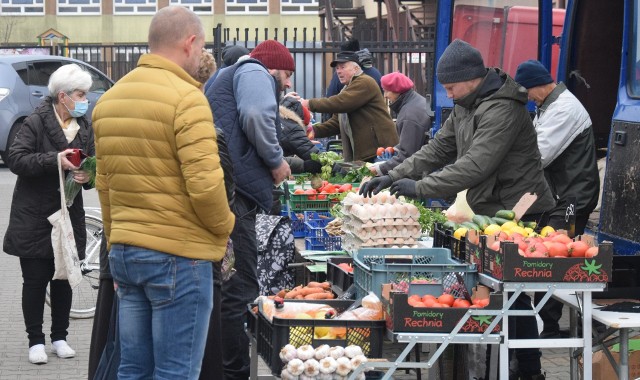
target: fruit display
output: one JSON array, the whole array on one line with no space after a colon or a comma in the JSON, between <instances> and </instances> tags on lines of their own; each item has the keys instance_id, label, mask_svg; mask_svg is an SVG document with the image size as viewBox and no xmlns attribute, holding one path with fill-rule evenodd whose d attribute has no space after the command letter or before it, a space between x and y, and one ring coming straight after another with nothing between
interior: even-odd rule
<instances>
[{"instance_id":1,"label":"fruit display","mask_svg":"<svg viewBox=\"0 0 640 380\"><path fill-rule=\"evenodd\" d=\"M336 194L348 192L354 190L352 183L340 184L332 184L325 180L321 181L319 186L315 188L304 189L298 188L293 191L293 195L299 196L304 194L308 200L326 200L332 198L332 194Z\"/></svg>"},{"instance_id":2,"label":"fruit display","mask_svg":"<svg viewBox=\"0 0 640 380\"><path fill-rule=\"evenodd\" d=\"M420 216L419 210L415 205L401 201L387 192L382 192L370 197L364 197L355 193L349 193L344 199L342 212L344 219L343 230L346 234L343 238L343 248L352 252L362 247L378 247L401 248L417 247L417 241L422 233L418 220Z\"/></svg>"},{"instance_id":3,"label":"fruit display","mask_svg":"<svg viewBox=\"0 0 640 380\"><path fill-rule=\"evenodd\" d=\"M447 293L443 293L437 297L429 294L423 295L422 296L414 294L409 296L407 302L411 307L421 307L444 308L450 307L457 308L483 308L489 304L489 298L482 298L478 297L471 301L464 298L457 298L452 295Z\"/></svg>"},{"instance_id":4,"label":"fruit display","mask_svg":"<svg viewBox=\"0 0 640 380\"><path fill-rule=\"evenodd\" d=\"M345 378L351 374L353 370L362 364L368 361L361 347L357 345L350 345L346 347L336 346L332 347L325 344L314 349L312 345L304 345L297 348L291 344L287 344L280 351L279 356L284 366L280 374L282 380L297 380L301 378L322 380L327 379ZM363 371L356 379L364 379L365 375Z\"/></svg>"}]
</instances>

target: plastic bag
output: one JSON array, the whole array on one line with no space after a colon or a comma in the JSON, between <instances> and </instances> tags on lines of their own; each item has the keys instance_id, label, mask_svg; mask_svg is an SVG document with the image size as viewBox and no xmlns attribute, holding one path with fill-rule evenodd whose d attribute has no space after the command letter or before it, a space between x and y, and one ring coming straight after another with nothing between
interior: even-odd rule
<instances>
[{"instance_id":1,"label":"plastic bag","mask_svg":"<svg viewBox=\"0 0 640 380\"><path fill-rule=\"evenodd\" d=\"M265 296L261 296L257 299L260 311L270 322L274 315L280 318L299 319L318 319L318 316L323 316L327 313L331 313L336 314L336 310L332 307L326 304L299 302L292 302L284 301L281 307L277 308L275 305L274 300L270 299Z\"/></svg>"},{"instance_id":2,"label":"plastic bag","mask_svg":"<svg viewBox=\"0 0 640 380\"><path fill-rule=\"evenodd\" d=\"M458 193L455 200L454 204L449 207L444 213L448 220L457 223L461 223L471 221L474 215L475 215L468 203L466 198L467 190Z\"/></svg>"},{"instance_id":3,"label":"plastic bag","mask_svg":"<svg viewBox=\"0 0 640 380\"><path fill-rule=\"evenodd\" d=\"M384 318L382 304L379 298L372 292L368 292L370 293L361 300L362 307L346 311L337 316L335 319L342 320L381 320Z\"/></svg>"}]
</instances>

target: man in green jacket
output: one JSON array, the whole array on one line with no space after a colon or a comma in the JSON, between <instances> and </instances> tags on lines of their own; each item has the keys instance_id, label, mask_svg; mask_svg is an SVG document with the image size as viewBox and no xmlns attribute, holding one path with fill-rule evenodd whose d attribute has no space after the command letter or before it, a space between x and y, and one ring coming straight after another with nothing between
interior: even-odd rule
<instances>
[{"instance_id":1,"label":"man in green jacket","mask_svg":"<svg viewBox=\"0 0 640 380\"><path fill-rule=\"evenodd\" d=\"M497 68L486 68L480 52L464 41L454 40L445 50L438 63L436 72L438 79L454 102L454 108L435 138L385 176L374 178L359 189L361 194L372 195L389 186L393 194L415 198L450 197L468 188L467 201L475 214L494 215L499 209L511 209L524 194L530 192L536 193L538 198L528 211L529 217L534 219L556 205L544 176L535 130L526 107L528 93L502 70ZM544 379L540 372L540 349L521 349L516 352L519 362L521 379ZM534 317L518 317L513 326L517 324L516 337L534 339L538 337L536 322ZM513 307L518 309L531 308L529 296L521 296Z\"/></svg>"},{"instance_id":2,"label":"man in green jacket","mask_svg":"<svg viewBox=\"0 0 640 380\"><path fill-rule=\"evenodd\" d=\"M392 147L398 144L399 140L395 125L389 114L388 109L377 82L369 76L363 73L358 57L355 52L344 51L337 54L336 60L331 63L331 67L335 67L338 78L345 86L339 94L327 98L309 99L301 99L301 104L312 112L333 113L332 119L313 127L313 136L318 137L327 137L340 134L343 147L343 157L346 162L357 160L366 161L373 161L378 147Z\"/></svg>"}]
</instances>

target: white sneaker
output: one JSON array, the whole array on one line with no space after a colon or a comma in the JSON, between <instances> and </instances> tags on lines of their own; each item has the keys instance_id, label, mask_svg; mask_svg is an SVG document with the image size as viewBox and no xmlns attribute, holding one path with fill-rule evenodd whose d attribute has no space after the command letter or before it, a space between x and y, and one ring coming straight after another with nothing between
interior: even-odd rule
<instances>
[{"instance_id":1,"label":"white sneaker","mask_svg":"<svg viewBox=\"0 0 640 380\"><path fill-rule=\"evenodd\" d=\"M31 346L29 349L29 359L30 363L35 364L46 364L48 360L48 357L45 351L45 347L44 344L36 344L38 345Z\"/></svg>"},{"instance_id":2,"label":"white sneaker","mask_svg":"<svg viewBox=\"0 0 640 380\"><path fill-rule=\"evenodd\" d=\"M55 354L60 358L71 358L75 356L76 352L69 346L65 340L60 340L52 342L51 350L53 354Z\"/></svg>"}]
</instances>

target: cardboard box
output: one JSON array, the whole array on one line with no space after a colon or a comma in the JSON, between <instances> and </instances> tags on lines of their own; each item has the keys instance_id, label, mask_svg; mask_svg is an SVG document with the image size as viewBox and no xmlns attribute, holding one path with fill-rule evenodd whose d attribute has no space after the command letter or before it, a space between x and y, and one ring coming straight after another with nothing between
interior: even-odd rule
<instances>
[{"instance_id":1,"label":"cardboard box","mask_svg":"<svg viewBox=\"0 0 640 380\"><path fill-rule=\"evenodd\" d=\"M609 242L600 244L598 255L591 258L556 257L552 258L532 258L519 255L517 244L508 241L500 243L500 250L496 251L489 249L492 243L492 237L487 237L484 254L483 273L503 281L528 282L609 282L612 271L613 245ZM590 235L581 235L575 239L585 241L592 246L596 244Z\"/></svg>"},{"instance_id":2,"label":"cardboard box","mask_svg":"<svg viewBox=\"0 0 640 380\"><path fill-rule=\"evenodd\" d=\"M600 379L613 380L618 379L616 372L602 350L593 353L592 379ZM629 379L635 379L640 378L640 338L629 340L629 356L628 360L629 370ZM612 349L611 353L616 363L619 363L620 354ZM582 358L580 361L581 369L582 371ZM637 349L632 351L635 346Z\"/></svg>"},{"instance_id":3,"label":"cardboard box","mask_svg":"<svg viewBox=\"0 0 640 380\"><path fill-rule=\"evenodd\" d=\"M450 333L467 312L468 308L442 308L414 307L408 304L409 293L391 291L391 284L384 284L382 290L382 300L387 329L394 332ZM459 333L484 333L495 317L476 315L470 317L462 327ZM492 310L498 310L502 308L502 294L490 294L490 303L483 309ZM501 327L501 321L495 327L493 332L498 333ZM430 292L425 294L440 295L442 287L439 292Z\"/></svg>"}]
</instances>

